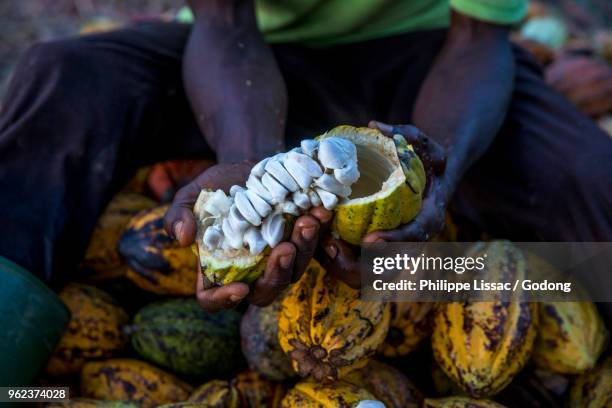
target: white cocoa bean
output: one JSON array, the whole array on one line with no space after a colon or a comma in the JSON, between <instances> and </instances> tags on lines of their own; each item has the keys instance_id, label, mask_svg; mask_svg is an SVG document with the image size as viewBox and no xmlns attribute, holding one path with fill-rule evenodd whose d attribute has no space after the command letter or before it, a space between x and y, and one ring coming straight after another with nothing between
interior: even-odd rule
<instances>
[{"instance_id":1,"label":"white cocoa bean","mask_svg":"<svg viewBox=\"0 0 612 408\"><path fill-rule=\"evenodd\" d=\"M262 218L268 216L272 210L272 207L262 198L253 191L251 190L246 190L245 192L249 200L257 212Z\"/></svg>"},{"instance_id":2,"label":"white cocoa bean","mask_svg":"<svg viewBox=\"0 0 612 408\"><path fill-rule=\"evenodd\" d=\"M292 158L288 158L283 164L284 167L299 186L300 188L304 189L308 189L312 182L312 177Z\"/></svg>"},{"instance_id":3,"label":"white cocoa bean","mask_svg":"<svg viewBox=\"0 0 612 408\"><path fill-rule=\"evenodd\" d=\"M301 148L303 152L304 153L310 157L313 157L317 149L318 149L319 143L317 140L310 139L306 139L301 141Z\"/></svg>"},{"instance_id":4,"label":"white cocoa bean","mask_svg":"<svg viewBox=\"0 0 612 408\"><path fill-rule=\"evenodd\" d=\"M254 192L259 196L270 204L275 204L276 202L272 196L269 192L263 185L258 177L253 174L250 174L248 180L247 178L246 187Z\"/></svg>"},{"instance_id":5,"label":"white cocoa bean","mask_svg":"<svg viewBox=\"0 0 612 408\"><path fill-rule=\"evenodd\" d=\"M313 207L318 207L322 205L321 199L315 191L309 191L308 196Z\"/></svg>"},{"instance_id":6,"label":"white cocoa bean","mask_svg":"<svg viewBox=\"0 0 612 408\"><path fill-rule=\"evenodd\" d=\"M239 191L245 190L244 189L244 188L240 186L236 185L234 185L230 188L229 192L231 197L235 197L235 194Z\"/></svg>"},{"instance_id":7,"label":"white cocoa bean","mask_svg":"<svg viewBox=\"0 0 612 408\"><path fill-rule=\"evenodd\" d=\"M271 175L281 184L288 190L292 192L296 191L300 188L297 183L285 168L279 161L269 161L264 169Z\"/></svg>"},{"instance_id":8,"label":"white cocoa bean","mask_svg":"<svg viewBox=\"0 0 612 408\"><path fill-rule=\"evenodd\" d=\"M241 191L236 194L235 200L235 204L238 210L243 217L250 223L255 226L261 225L262 219L249 200L245 192Z\"/></svg>"},{"instance_id":9,"label":"white cocoa bean","mask_svg":"<svg viewBox=\"0 0 612 408\"><path fill-rule=\"evenodd\" d=\"M282 239L284 234L285 220L281 214L273 214L265 219L262 224L261 231L262 237L268 244L273 249Z\"/></svg>"},{"instance_id":10,"label":"white cocoa bean","mask_svg":"<svg viewBox=\"0 0 612 408\"><path fill-rule=\"evenodd\" d=\"M241 215L241 214L235 204L230 208L227 218L229 221L231 226L234 231L243 232L252 225Z\"/></svg>"},{"instance_id":11,"label":"white cocoa bean","mask_svg":"<svg viewBox=\"0 0 612 408\"><path fill-rule=\"evenodd\" d=\"M213 216L219 216L224 214L228 212L230 207L232 203L232 199L225 194L222 189L218 189L208 198L203 207L204 211Z\"/></svg>"},{"instance_id":12,"label":"white cocoa bean","mask_svg":"<svg viewBox=\"0 0 612 408\"><path fill-rule=\"evenodd\" d=\"M345 167L341 169L334 169L334 175L337 180L344 185L349 186L356 182L359 179L360 175L357 164L350 164Z\"/></svg>"},{"instance_id":13,"label":"white cocoa bean","mask_svg":"<svg viewBox=\"0 0 612 408\"><path fill-rule=\"evenodd\" d=\"M249 248L251 255L256 255L262 252L265 248L267 246L267 242L263 238L260 230L254 227L250 227L244 235L244 240Z\"/></svg>"},{"instance_id":14,"label":"white cocoa bean","mask_svg":"<svg viewBox=\"0 0 612 408\"><path fill-rule=\"evenodd\" d=\"M296 191L298 192L293 193L292 201L299 207L304 210L305 210L311 207L311 203L309 197L307 193L300 191Z\"/></svg>"},{"instance_id":15,"label":"white cocoa bean","mask_svg":"<svg viewBox=\"0 0 612 408\"><path fill-rule=\"evenodd\" d=\"M331 137L322 140L319 145L318 154L318 160L325 168L334 169L339 169L344 167L350 163L356 161L356 147L352 142L346 139L338 137Z\"/></svg>"},{"instance_id":16,"label":"white cocoa bean","mask_svg":"<svg viewBox=\"0 0 612 408\"><path fill-rule=\"evenodd\" d=\"M209 226L205 231L203 237L203 243L206 248L210 250L213 250L219 247L223 239L223 234L221 230L216 226Z\"/></svg>"},{"instance_id":17,"label":"white cocoa bean","mask_svg":"<svg viewBox=\"0 0 612 408\"><path fill-rule=\"evenodd\" d=\"M265 172L265 167L270 158L265 158L253 166L251 170L251 174L253 174L258 177L262 177Z\"/></svg>"},{"instance_id":18,"label":"white cocoa bean","mask_svg":"<svg viewBox=\"0 0 612 408\"><path fill-rule=\"evenodd\" d=\"M315 180L315 185L319 186L322 189L329 192L342 197L348 197L351 193L351 187L341 184L333 175L325 174L319 178Z\"/></svg>"},{"instance_id":19,"label":"white cocoa bean","mask_svg":"<svg viewBox=\"0 0 612 408\"><path fill-rule=\"evenodd\" d=\"M279 209L284 213L287 213L295 216L299 216L300 212L299 213L299 209L296 204L291 201L286 201L278 205Z\"/></svg>"},{"instance_id":20,"label":"white cocoa bean","mask_svg":"<svg viewBox=\"0 0 612 408\"><path fill-rule=\"evenodd\" d=\"M318 177L322 175L323 171L319 164L314 160L307 155L294 152L289 152L286 160L294 160L301 168L305 170L308 175L312 177Z\"/></svg>"},{"instance_id":21,"label":"white cocoa bean","mask_svg":"<svg viewBox=\"0 0 612 408\"><path fill-rule=\"evenodd\" d=\"M338 201L338 197L335 195L331 193L320 188L315 188L315 190L319 197L323 205L326 209L331 210L337 205Z\"/></svg>"},{"instance_id":22,"label":"white cocoa bean","mask_svg":"<svg viewBox=\"0 0 612 408\"><path fill-rule=\"evenodd\" d=\"M222 230L224 235L224 243L227 243L228 246L234 249L239 249L243 247L242 232L234 231L231 226L227 218L223 220L222 226Z\"/></svg>"},{"instance_id":23,"label":"white cocoa bean","mask_svg":"<svg viewBox=\"0 0 612 408\"><path fill-rule=\"evenodd\" d=\"M267 190L276 202L282 202L285 198L289 192L288 190L269 174L267 173L263 175L261 180L263 185Z\"/></svg>"}]
</instances>

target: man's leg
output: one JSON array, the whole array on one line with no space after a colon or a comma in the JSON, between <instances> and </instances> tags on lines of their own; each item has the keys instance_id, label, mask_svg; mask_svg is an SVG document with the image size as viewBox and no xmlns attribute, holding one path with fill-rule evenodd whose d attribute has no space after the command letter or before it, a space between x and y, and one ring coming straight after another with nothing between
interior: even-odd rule
<instances>
[{"instance_id":1,"label":"man's leg","mask_svg":"<svg viewBox=\"0 0 612 408\"><path fill-rule=\"evenodd\" d=\"M80 261L98 216L108 201L136 168L148 162L180 156L186 152L202 156L211 154L199 132L182 89L181 72L181 54L189 32L188 25L153 23L109 33L63 40L35 45L22 57L5 98L0 116L0 255L9 258L49 282L65 279Z\"/></svg>"},{"instance_id":2,"label":"man's leg","mask_svg":"<svg viewBox=\"0 0 612 408\"><path fill-rule=\"evenodd\" d=\"M517 63L514 93L506 122L492 146L467 174L454 199L452 209L462 218L477 225L495 237L509 238L518 241L612 241L612 140L588 118L582 114L569 102L545 84L538 65L526 52L517 49L515 54Z\"/></svg>"}]
</instances>

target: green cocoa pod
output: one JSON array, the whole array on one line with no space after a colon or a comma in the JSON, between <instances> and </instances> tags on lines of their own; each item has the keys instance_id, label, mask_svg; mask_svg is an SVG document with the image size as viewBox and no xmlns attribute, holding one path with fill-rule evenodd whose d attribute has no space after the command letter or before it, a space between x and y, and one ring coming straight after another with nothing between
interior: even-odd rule
<instances>
[{"instance_id":1,"label":"green cocoa pod","mask_svg":"<svg viewBox=\"0 0 612 408\"><path fill-rule=\"evenodd\" d=\"M228 376L240 370L243 366L240 345L239 325L241 316L237 311L231 310L221 311L213 314L206 311L193 299L175 299L152 304L143 308L135 315L133 323L128 329L133 347L141 357L176 373L207 378Z\"/></svg>"}]
</instances>

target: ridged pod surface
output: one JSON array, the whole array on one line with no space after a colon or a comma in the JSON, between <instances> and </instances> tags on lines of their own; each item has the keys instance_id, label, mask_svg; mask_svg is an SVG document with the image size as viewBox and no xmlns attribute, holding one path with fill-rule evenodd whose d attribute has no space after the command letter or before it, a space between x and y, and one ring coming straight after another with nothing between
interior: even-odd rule
<instances>
[{"instance_id":1,"label":"ridged pod surface","mask_svg":"<svg viewBox=\"0 0 612 408\"><path fill-rule=\"evenodd\" d=\"M595 305L591 302L544 302L539 304L540 321L539 334L534 347L533 358L536 365L547 370L564 374L579 374L594 367L607 342L608 333Z\"/></svg>"},{"instance_id":2,"label":"ridged pod surface","mask_svg":"<svg viewBox=\"0 0 612 408\"><path fill-rule=\"evenodd\" d=\"M378 351L387 357L399 357L406 356L417 348L421 341L428 337L431 333L432 329L432 320L435 303L427 302L399 302L390 304L391 317L390 326L385 341Z\"/></svg>"},{"instance_id":3,"label":"ridged pod surface","mask_svg":"<svg viewBox=\"0 0 612 408\"><path fill-rule=\"evenodd\" d=\"M570 398L568 406L572 408L607 408L612 406L612 357L608 357L605 361L594 369L578 377L573 386L570 393Z\"/></svg>"},{"instance_id":4,"label":"ridged pod surface","mask_svg":"<svg viewBox=\"0 0 612 408\"><path fill-rule=\"evenodd\" d=\"M493 301L440 303L436 310L432 340L433 352L437 362L446 374L469 394L476 397L483 397L493 395L503 389L524 366L530 358L537 331L538 311L537 304L522 301ZM508 242L499 241L488 244L485 251L488 255L486 263L487 272L484 276L490 279L501 276L505 279L524 279L526 272L526 262L522 252Z\"/></svg>"},{"instance_id":5,"label":"ridged pod surface","mask_svg":"<svg viewBox=\"0 0 612 408\"><path fill-rule=\"evenodd\" d=\"M425 399L423 407L426 408L505 408L505 406L490 400L482 399L475 399L464 397L446 397L448 398L434 399Z\"/></svg>"},{"instance_id":6,"label":"ridged pod surface","mask_svg":"<svg viewBox=\"0 0 612 408\"><path fill-rule=\"evenodd\" d=\"M285 390L281 383L268 380L255 371L249 370L238 374L231 382L231 385L237 389L240 397L242 407L255 408L279 408L281 401L285 394Z\"/></svg>"},{"instance_id":7,"label":"ridged pod surface","mask_svg":"<svg viewBox=\"0 0 612 408\"><path fill-rule=\"evenodd\" d=\"M358 386L341 381L331 383L327 382L303 381L296 384L295 387L289 390L281 403L281 408L355 408L362 400L375 400L375 397L367 390Z\"/></svg>"},{"instance_id":8,"label":"ridged pod surface","mask_svg":"<svg viewBox=\"0 0 612 408\"><path fill-rule=\"evenodd\" d=\"M312 260L307 269L299 281L292 286L283 300L279 321L279 339L281 347L291 359L294 370L302 377L312 376L317 380L341 378L349 372L365 365L368 359L383 342L388 329L390 315L388 306L381 302L365 302L360 300L360 292L331 277L316 261Z\"/></svg>"},{"instance_id":9,"label":"ridged pod surface","mask_svg":"<svg viewBox=\"0 0 612 408\"><path fill-rule=\"evenodd\" d=\"M60 376L78 373L87 360L106 359L123 349L127 339L122 330L122 326L128 322L128 316L118 303L107 293L90 285L75 283L69 283L60 293L60 297L70 310L72 315L68 326L47 365L46 372L53 376Z\"/></svg>"},{"instance_id":10,"label":"ridged pod surface","mask_svg":"<svg viewBox=\"0 0 612 408\"><path fill-rule=\"evenodd\" d=\"M190 248L183 248L165 232L163 218L169 206L165 205L142 211L131 219L120 239L118 245L118 249L128 265L127 278L142 289L160 295L190 296L195 294L198 264L197 258Z\"/></svg>"},{"instance_id":11,"label":"ridged pod surface","mask_svg":"<svg viewBox=\"0 0 612 408\"><path fill-rule=\"evenodd\" d=\"M97 362L90 362L85 365L81 373L81 394L86 397L107 400L114 400L135 402L144 408L152 408L163 404L183 401L188 398L193 389L190 385L183 382L174 376L160 369L142 361L130 359L112 359L107 361Z\"/></svg>"},{"instance_id":12,"label":"ridged pod surface","mask_svg":"<svg viewBox=\"0 0 612 408\"><path fill-rule=\"evenodd\" d=\"M237 311L227 310L211 313L204 310L195 299L174 299L151 304L141 309L134 317L133 324L129 328L132 346L145 359L180 374L211 377L231 374L241 365L242 359L240 350L239 323L241 316Z\"/></svg>"},{"instance_id":13,"label":"ridged pod surface","mask_svg":"<svg viewBox=\"0 0 612 408\"><path fill-rule=\"evenodd\" d=\"M294 377L296 374L291 365L291 361L285 354L280 345L278 335L278 321L282 299L277 298L271 305L264 307L260 307L253 305L249 306L241 321L241 341L242 351L251 369L257 371L270 380L281 381Z\"/></svg>"},{"instance_id":14,"label":"ridged pod surface","mask_svg":"<svg viewBox=\"0 0 612 408\"><path fill-rule=\"evenodd\" d=\"M196 389L189 398L188 402L192 404L197 404L209 408L240 408L240 397L238 391L235 387L231 386L229 382L224 380L213 380L204 384Z\"/></svg>"},{"instance_id":15,"label":"ridged pod surface","mask_svg":"<svg viewBox=\"0 0 612 408\"><path fill-rule=\"evenodd\" d=\"M141 211L156 206L155 201L141 194L126 192L121 192L113 197L98 220L91 237L84 259L81 264L82 272L89 281L103 281L124 275L125 271L124 264L117 250L117 244L124 230L131 218Z\"/></svg>"},{"instance_id":16,"label":"ridged pod surface","mask_svg":"<svg viewBox=\"0 0 612 408\"><path fill-rule=\"evenodd\" d=\"M353 194L348 202L342 203L336 207L332 228L335 234L351 244L358 245L366 234L378 230L388 230L393 229L412 220L420 210L426 182L425 172L422 162L403 138L392 139L382 134L378 130L364 127L338 126L322 135L317 139L322 140L329 137L339 137L348 139L357 146L361 177L353 187ZM381 173L388 176L381 178Z\"/></svg>"},{"instance_id":17,"label":"ridged pod surface","mask_svg":"<svg viewBox=\"0 0 612 408\"><path fill-rule=\"evenodd\" d=\"M370 391L376 399L384 403L386 408L421 408L424 398L422 394L410 380L402 373L398 370L386 364L372 359L366 366L350 373L342 380Z\"/></svg>"}]
</instances>

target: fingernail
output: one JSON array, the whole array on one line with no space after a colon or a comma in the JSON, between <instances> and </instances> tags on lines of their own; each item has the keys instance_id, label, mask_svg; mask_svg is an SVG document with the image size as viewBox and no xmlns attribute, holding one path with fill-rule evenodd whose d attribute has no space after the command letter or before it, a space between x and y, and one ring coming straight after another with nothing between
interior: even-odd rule
<instances>
[{"instance_id":1,"label":"fingernail","mask_svg":"<svg viewBox=\"0 0 612 408\"><path fill-rule=\"evenodd\" d=\"M338 251L337 247L333 245L328 245L324 248L329 258L334 259L336 258Z\"/></svg>"},{"instance_id":2,"label":"fingernail","mask_svg":"<svg viewBox=\"0 0 612 408\"><path fill-rule=\"evenodd\" d=\"M180 221L175 222L173 229L175 237L174 238L178 239L182 234L184 223L182 220L178 220Z\"/></svg>"},{"instance_id":3,"label":"fingernail","mask_svg":"<svg viewBox=\"0 0 612 408\"><path fill-rule=\"evenodd\" d=\"M306 227L302 229L301 234L302 236L305 240L310 241L315 238L316 232L316 228L313 226L309 226L311 227Z\"/></svg>"},{"instance_id":4,"label":"fingernail","mask_svg":"<svg viewBox=\"0 0 612 408\"><path fill-rule=\"evenodd\" d=\"M294 256L292 255L284 255L286 256L281 256L279 260L280 266L285 269L287 269L292 266Z\"/></svg>"},{"instance_id":5,"label":"fingernail","mask_svg":"<svg viewBox=\"0 0 612 408\"><path fill-rule=\"evenodd\" d=\"M243 299L243 297L238 295L230 295L229 300L234 303L238 302Z\"/></svg>"},{"instance_id":6,"label":"fingernail","mask_svg":"<svg viewBox=\"0 0 612 408\"><path fill-rule=\"evenodd\" d=\"M382 243L386 242L385 239L381 238L378 238L372 242L377 243Z\"/></svg>"}]
</instances>

